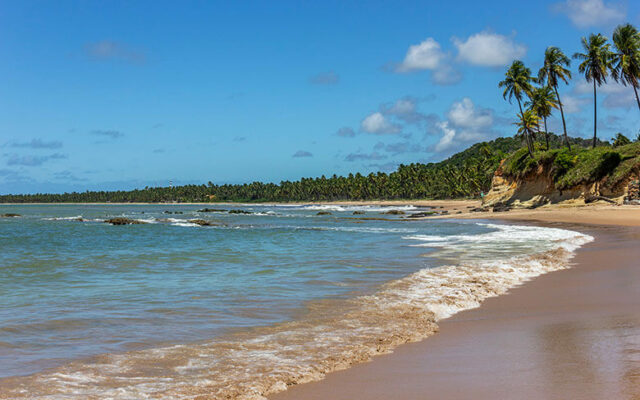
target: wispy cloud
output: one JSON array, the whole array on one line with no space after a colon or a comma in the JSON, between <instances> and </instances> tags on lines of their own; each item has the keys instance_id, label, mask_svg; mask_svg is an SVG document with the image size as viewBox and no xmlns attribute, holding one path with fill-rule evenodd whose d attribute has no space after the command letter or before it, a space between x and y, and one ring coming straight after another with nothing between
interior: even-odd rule
<instances>
[{"instance_id":1,"label":"wispy cloud","mask_svg":"<svg viewBox=\"0 0 640 400\"><path fill-rule=\"evenodd\" d=\"M72 182L83 182L89 180L86 178L78 177L70 171L68 170L64 170L66 171L57 172L53 174L54 178L57 180L67 181Z\"/></svg>"},{"instance_id":2,"label":"wispy cloud","mask_svg":"<svg viewBox=\"0 0 640 400\"><path fill-rule=\"evenodd\" d=\"M11 147L18 148L46 149L57 149L62 147L62 141L53 141L47 142L40 139L32 139L31 141L25 142L14 142L10 144Z\"/></svg>"},{"instance_id":3,"label":"wispy cloud","mask_svg":"<svg viewBox=\"0 0 640 400\"><path fill-rule=\"evenodd\" d=\"M300 158L313 157L313 154L307 151L301 150L299 150L291 156L294 158Z\"/></svg>"},{"instance_id":4,"label":"wispy cloud","mask_svg":"<svg viewBox=\"0 0 640 400\"><path fill-rule=\"evenodd\" d=\"M387 159L387 156L374 151L375 152L369 153L371 154L361 153L351 153L349 154L345 157L345 161L350 162L358 161L377 160Z\"/></svg>"},{"instance_id":5,"label":"wispy cloud","mask_svg":"<svg viewBox=\"0 0 640 400\"><path fill-rule=\"evenodd\" d=\"M92 60L104 61L111 60L122 61L134 64L143 64L146 60L146 56L143 52L131 48L126 44L110 40L103 40L101 41L89 43L85 45L85 54Z\"/></svg>"},{"instance_id":6,"label":"wispy cloud","mask_svg":"<svg viewBox=\"0 0 640 400\"><path fill-rule=\"evenodd\" d=\"M64 159L69 158L64 154L59 153L55 153L50 155L44 156L24 155L10 154L7 161L7 165L12 166L29 166L27 167L39 166L43 164L48 161L53 160Z\"/></svg>"},{"instance_id":7,"label":"wispy cloud","mask_svg":"<svg viewBox=\"0 0 640 400\"><path fill-rule=\"evenodd\" d=\"M92 130L90 133L93 135L111 138L112 139L116 139L124 136L124 133L120 131L116 130Z\"/></svg>"},{"instance_id":8,"label":"wispy cloud","mask_svg":"<svg viewBox=\"0 0 640 400\"><path fill-rule=\"evenodd\" d=\"M333 71L326 72L320 73L309 78L309 82L313 84L320 85L334 85L339 83L340 79L339 75Z\"/></svg>"},{"instance_id":9,"label":"wispy cloud","mask_svg":"<svg viewBox=\"0 0 640 400\"><path fill-rule=\"evenodd\" d=\"M342 137L353 137L357 134L356 133L352 128L348 127L341 127L336 133L336 135Z\"/></svg>"}]
</instances>

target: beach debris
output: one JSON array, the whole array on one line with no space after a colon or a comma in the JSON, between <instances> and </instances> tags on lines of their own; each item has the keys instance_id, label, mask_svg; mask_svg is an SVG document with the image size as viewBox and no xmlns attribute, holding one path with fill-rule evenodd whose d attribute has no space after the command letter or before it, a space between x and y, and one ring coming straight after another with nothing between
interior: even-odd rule
<instances>
[{"instance_id":1,"label":"beach debris","mask_svg":"<svg viewBox=\"0 0 640 400\"><path fill-rule=\"evenodd\" d=\"M108 223L112 225L120 225L139 224L146 224L146 222L133 219L131 219L123 217L117 217L115 218L111 218L104 221L106 223Z\"/></svg>"},{"instance_id":2,"label":"beach debris","mask_svg":"<svg viewBox=\"0 0 640 400\"><path fill-rule=\"evenodd\" d=\"M332 215L332 213L327 211L320 211L315 215Z\"/></svg>"},{"instance_id":3,"label":"beach debris","mask_svg":"<svg viewBox=\"0 0 640 400\"><path fill-rule=\"evenodd\" d=\"M2 214L1 217L6 218L21 217L21 215L20 214L12 213L4 213L6 214Z\"/></svg>"},{"instance_id":4,"label":"beach debris","mask_svg":"<svg viewBox=\"0 0 640 400\"><path fill-rule=\"evenodd\" d=\"M404 215L405 213L404 211L400 210L395 210L395 209L393 210L385 211L380 214L393 215Z\"/></svg>"}]
</instances>

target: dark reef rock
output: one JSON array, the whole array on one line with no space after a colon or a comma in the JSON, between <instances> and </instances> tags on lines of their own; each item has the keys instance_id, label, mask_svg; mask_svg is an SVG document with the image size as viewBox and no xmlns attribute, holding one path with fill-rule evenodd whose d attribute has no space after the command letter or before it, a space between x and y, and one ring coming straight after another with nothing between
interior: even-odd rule
<instances>
[{"instance_id":1,"label":"dark reef rock","mask_svg":"<svg viewBox=\"0 0 640 400\"><path fill-rule=\"evenodd\" d=\"M200 219L191 219L193 220L188 220L188 222L196 224L202 226L216 226L220 224L212 223L212 222Z\"/></svg>"},{"instance_id":2,"label":"dark reef rock","mask_svg":"<svg viewBox=\"0 0 640 400\"><path fill-rule=\"evenodd\" d=\"M142 221L121 217L115 217L117 218L113 218L105 220L104 222L113 225L120 225L139 224L145 224L147 223Z\"/></svg>"},{"instance_id":3,"label":"dark reef rock","mask_svg":"<svg viewBox=\"0 0 640 400\"><path fill-rule=\"evenodd\" d=\"M21 215L20 214L12 213L7 213L0 215L0 217L5 218L21 217Z\"/></svg>"},{"instance_id":4,"label":"dark reef rock","mask_svg":"<svg viewBox=\"0 0 640 400\"><path fill-rule=\"evenodd\" d=\"M229 214L252 214L252 212L240 209L233 209L228 211Z\"/></svg>"},{"instance_id":5,"label":"dark reef rock","mask_svg":"<svg viewBox=\"0 0 640 400\"><path fill-rule=\"evenodd\" d=\"M388 210L390 211L385 211L380 214L393 215L404 215L405 213L404 211L398 210Z\"/></svg>"},{"instance_id":6,"label":"dark reef rock","mask_svg":"<svg viewBox=\"0 0 640 400\"><path fill-rule=\"evenodd\" d=\"M438 214L436 211L427 211L425 212L421 212L413 213L405 217L406 218L420 218L432 216Z\"/></svg>"},{"instance_id":7,"label":"dark reef rock","mask_svg":"<svg viewBox=\"0 0 640 400\"><path fill-rule=\"evenodd\" d=\"M355 211L351 214L354 215L363 215L366 213L363 211Z\"/></svg>"},{"instance_id":8,"label":"dark reef rock","mask_svg":"<svg viewBox=\"0 0 640 400\"><path fill-rule=\"evenodd\" d=\"M183 212L181 211L165 211L162 213L167 214L183 214ZM201 212L205 212L206 211L198 210Z\"/></svg>"},{"instance_id":9,"label":"dark reef rock","mask_svg":"<svg viewBox=\"0 0 640 400\"><path fill-rule=\"evenodd\" d=\"M320 211L315 215L332 215L332 213L327 211Z\"/></svg>"},{"instance_id":10,"label":"dark reef rock","mask_svg":"<svg viewBox=\"0 0 640 400\"><path fill-rule=\"evenodd\" d=\"M505 212L510 211L512 207L504 203L503 203L500 202L493 205L492 210L494 212Z\"/></svg>"},{"instance_id":11,"label":"dark reef rock","mask_svg":"<svg viewBox=\"0 0 640 400\"><path fill-rule=\"evenodd\" d=\"M202 208L204 209L197 210L197 212L201 212L205 213L210 212L227 212L227 210L223 209L218 209Z\"/></svg>"}]
</instances>

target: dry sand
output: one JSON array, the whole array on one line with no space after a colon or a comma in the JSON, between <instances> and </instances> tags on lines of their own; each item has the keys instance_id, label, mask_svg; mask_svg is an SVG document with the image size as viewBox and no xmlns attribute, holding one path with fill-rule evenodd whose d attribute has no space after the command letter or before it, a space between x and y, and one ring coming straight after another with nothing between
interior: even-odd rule
<instances>
[{"instance_id":1,"label":"dry sand","mask_svg":"<svg viewBox=\"0 0 640 400\"><path fill-rule=\"evenodd\" d=\"M422 342L400 346L392 354L378 357L371 362L328 375L325 380L291 387L288 391L271 396L270 400L360 400L395 399L402 400L445 399L640 399L640 245L640 207L618 207L600 204L581 207L550 206L535 210L513 211L505 213L463 213L459 217L496 218L507 220L533 221L537 224L572 229L590 234L597 239L579 250L574 260L574 268L547 274L511 291L507 295L487 300L480 308L462 312L440 323L440 333ZM462 203L442 202L448 209L459 208Z\"/></svg>"}]
</instances>

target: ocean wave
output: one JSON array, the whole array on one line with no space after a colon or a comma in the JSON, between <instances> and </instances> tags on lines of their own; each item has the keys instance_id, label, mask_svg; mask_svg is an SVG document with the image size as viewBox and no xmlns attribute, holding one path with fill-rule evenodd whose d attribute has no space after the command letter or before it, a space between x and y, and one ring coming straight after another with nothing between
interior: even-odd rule
<instances>
[{"instance_id":1,"label":"ocean wave","mask_svg":"<svg viewBox=\"0 0 640 400\"><path fill-rule=\"evenodd\" d=\"M488 240L497 245L500 239L512 242L546 240L548 244L544 250L521 255L462 263L434 268L426 268L400 279L382 285L377 292L345 300L324 300L311 303L306 315L294 321L233 334L210 342L180 345L96 357L90 362L74 362L50 371L26 377L10 378L0 382L0 393L10 398L64 399L68 398L171 399L261 399L270 394L284 390L290 385L322 379L325 374L368 360L375 355L387 353L400 344L420 340L431 335L438 330L437 322L460 311L477 307L487 298L500 295L534 277L567 267L575 249L593 240L590 236L567 230L489 224L494 231L476 236L462 235L448 237L424 235L410 236L406 239L454 247Z\"/></svg>"},{"instance_id":2,"label":"ocean wave","mask_svg":"<svg viewBox=\"0 0 640 400\"><path fill-rule=\"evenodd\" d=\"M400 206L378 206L364 205L360 206L352 205L307 205L300 208L304 210L321 211L326 211L347 212L351 211L378 212L382 212L391 210L406 211L410 211L418 209L418 207L412 205Z\"/></svg>"},{"instance_id":3,"label":"ocean wave","mask_svg":"<svg viewBox=\"0 0 640 400\"><path fill-rule=\"evenodd\" d=\"M83 220L83 216L81 215L76 215L78 216L60 217L53 217L41 218L44 220L51 221L55 221L74 220Z\"/></svg>"}]
</instances>

